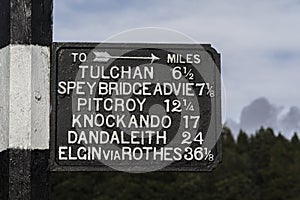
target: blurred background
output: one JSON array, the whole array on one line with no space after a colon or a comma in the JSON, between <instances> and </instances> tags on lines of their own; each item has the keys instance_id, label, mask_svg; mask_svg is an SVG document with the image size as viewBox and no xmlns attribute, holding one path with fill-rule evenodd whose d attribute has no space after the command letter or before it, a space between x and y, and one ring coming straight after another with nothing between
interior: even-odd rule
<instances>
[{"instance_id":1,"label":"blurred background","mask_svg":"<svg viewBox=\"0 0 300 200\"><path fill-rule=\"evenodd\" d=\"M223 142L223 163L213 172L208 174L194 173L160 173L136 174L114 173L53 173L52 178L52 189L53 199L180 199L205 199L209 198L230 199L300 199L300 144L297 133L300 132L300 93L298 88L300 84L299 76L300 72L300 0L274 0L252 1L248 0L208 1L191 0L187 1L175 0L171 1L157 0L147 1L129 0L125 1L117 0L54 0L54 42L93 42L110 41L111 37L121 32L144 27L153 27L180 32L193 42L202 43L211 43L222 55L222 74L225 90L225 104ZM139 38L137 34L137 43Z\"/></svg>"}]
</instances>

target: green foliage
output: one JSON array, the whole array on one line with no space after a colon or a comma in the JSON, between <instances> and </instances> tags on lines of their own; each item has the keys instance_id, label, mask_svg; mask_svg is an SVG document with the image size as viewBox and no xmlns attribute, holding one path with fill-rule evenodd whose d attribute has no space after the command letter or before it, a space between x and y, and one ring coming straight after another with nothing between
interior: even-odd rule
<instances>
[{"instance_id":1,"label":"green foliage","mask_svg":"<svg viewBox=\"0 0 300 200\"><path fill-rule=\"evenodd\" d=\"M235 141L230 130L224 127L222 140L223 146L223 161L213 173L190 173L160 172L141 174L132 174L116 172L90 173L85 172L77 173L73 172L63 173L53 173L51 176L52 184L51 199L60 200L101 200L118 199L127 200L138 199L151 200L155 199L162 200L168 199L175 200L191 199L195 200L210 199L228 199L232 200L237 199L249 200L260 199L300 199L300 141L296 134L292 137L291 141L286 140L282 135L275 136L273 129L265 129L261 128L254 136L249 137L245 132L241 131Z\"/></svg>"}]
</instances>

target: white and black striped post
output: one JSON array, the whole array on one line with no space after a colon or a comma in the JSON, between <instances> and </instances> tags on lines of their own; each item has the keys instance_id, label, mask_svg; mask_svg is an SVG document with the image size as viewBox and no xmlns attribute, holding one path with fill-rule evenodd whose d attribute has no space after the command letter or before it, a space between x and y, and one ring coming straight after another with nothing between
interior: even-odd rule
<instances>
[{"instance_id":1,"label":"white and black striped post","mask_svg":"<svg viewBox=\"0 0 300 200\"><path fill-rule=\"evenodd\" d=\"M49 199L49 173L48 169L49 149L49 114L50 110L49 99L50 48L52 41L52 10L53 0L0 0L0 200L40 200Z\"/></svg>"}]
</instances>

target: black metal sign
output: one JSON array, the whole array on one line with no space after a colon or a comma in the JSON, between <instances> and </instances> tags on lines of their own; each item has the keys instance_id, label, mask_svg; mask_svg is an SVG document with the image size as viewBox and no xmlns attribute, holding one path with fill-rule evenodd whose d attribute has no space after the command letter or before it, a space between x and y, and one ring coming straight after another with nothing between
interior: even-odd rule
<instances>
[{"instance_id":1,"label":"black metal sign","mask_svg":"<svg viewBox=\"0 0 300 200\"><path fill-rule=\"evenodd\" d=\"M51 92L51 169L56 171L65 170L95 171L110 170L133 172L146 172L159 170L178 171L210 171L221 161L221 145L219 139L221 131L221 104L220 55L210 45L190 44L136 44L54 43L52 47Z\"/></svg>"}]
</instances>

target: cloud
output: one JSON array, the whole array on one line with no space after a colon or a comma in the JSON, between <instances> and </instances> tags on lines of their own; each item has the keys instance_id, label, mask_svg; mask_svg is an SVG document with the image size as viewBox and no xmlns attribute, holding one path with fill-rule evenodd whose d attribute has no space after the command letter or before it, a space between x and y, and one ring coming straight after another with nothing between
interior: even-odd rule
<instances>
[{"instance_id":1,"label":"cloud","mask_svg":"<svg viewBox=\"0 0 300 200\"><path fill-rule=\"evenodd\" d=\"M262 98L255 99L251 104L243 108L240 119L240 128L247 131L252 133L260 127L260 126L269 127L276 129L278 128L277 119L280 109L270 103L267 99L262 97Z\"/></svg>"},{"instance_id":2,"label":"cloud","mask_svg":"<svg viewBox=\"0 0 300 200\"><path fill-rule=\"evenodd\" d=\"M300 110L299 108L294 106L295 107L291 107L289 111L279 120L280 126L284 132L291 134L293 133L291 132L298 131L299 133L300 129Z\"/></svg>"},{"instance_id":3,"label":"cloud","mask_svg":"<svg viewBox=\"0 0 300 200\"><path fill-rule=\"evenodd\" d=\"M227 97L227 116L235 120L239 119L240 112L244 106L253 99L264 95L271 101L279 105L284 105L288 107L295 105L299 107L300 93L295 90L296 86L300 84L298 76L300 72L300 39L299 35L300 29L300 4L299 0L273 0L255 1L251 0L205 1L194 0L188 1L175 0L171 1L163 1L159 0L145 1L131 0L127 1L115 0L108 1L100 0L56 0L54 10L54 41L102 41L114 34L130 29L144 27L162 27L180 31L192 37L200 43L211 43L222 53L222 70Z\"/></svg>"},{"instance_id":4,"label":"cloud","mask_svg":"<svg viewBox=\"0 0 300 200\"><path fill-rule=\"evenodd\" d=\"M270 103L268 99L264 97L262 97L252 101L251 103L243 108L240 116L240 120L241 121L237 122L231 119L227 121L226 125L231 128L235 138L238 134L239 130L243 130L250 134L255 133L260 127L271 128L277 133L281 132L286 137L290 139L293 136L294 132L300 133L300 110L297 106L293 106L285 110L284 107L280 106Z\"/></svg>"}]
</instances>

